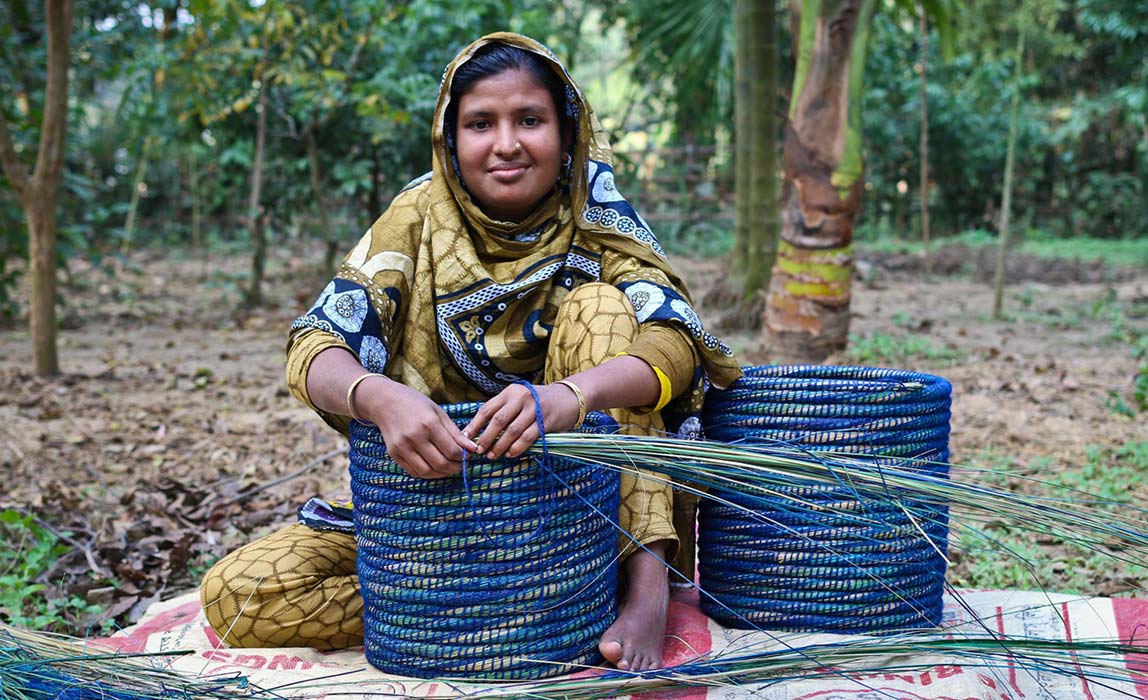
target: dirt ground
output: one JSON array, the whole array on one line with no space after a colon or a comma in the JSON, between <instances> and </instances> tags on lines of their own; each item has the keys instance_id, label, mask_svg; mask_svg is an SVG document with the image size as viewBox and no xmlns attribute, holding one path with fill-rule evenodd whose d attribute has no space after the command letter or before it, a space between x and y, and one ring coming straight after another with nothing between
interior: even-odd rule
<instances>
[{"instance_id":1,"label":"dirt ground","mask_svg":"<svg viewBox=\"0 0 1148 700\"><path fill-rule=\"evenodd\" d=\"M4 481L0 505L32 513L74 547L42 579L61 593L78 595L99 604L123 622L134 620L150 602L189 588L210 561L231 548L292 518L296 507L311 496L339 488L344 482L343 445L336 434L287 394L283 379L285 330L326 282L314 266L319 250L305 250L271 260L265 306L253 308L240 304L246 256L140 253L109 271L74 268L59 340L63 376L48 381L32 377L29 340L23 325L0 329L0 473ZM1012 456L1022 465L1041 455L1065 465L1082 462L1087 445L1114 446L1148 439L1145 413L1130 418L1112 409L1113 395L1130 403L1137 365L1127 344L1108 339L1121 323L1147 332L1148 318L1134 313L1117 318L1105 309L1147 309L1148 273L1021 261L1005 301L1013 320L991 321L992 292L984 277L986 262L958 251L938 261L944 274L926 280L912 257L860 260L854 292L853 333L925 337L936 347L958 350L964 358L955 364L922 361L910 368L942 374L954 383L953 460L958 463L990 450ZM725 260L676 260L698 298L725 271ZM742 331L723 333L746 365L768 362L758 335ZM719 318L723 309L701 308L703 320Z\"/></svg>"}]
</instances>

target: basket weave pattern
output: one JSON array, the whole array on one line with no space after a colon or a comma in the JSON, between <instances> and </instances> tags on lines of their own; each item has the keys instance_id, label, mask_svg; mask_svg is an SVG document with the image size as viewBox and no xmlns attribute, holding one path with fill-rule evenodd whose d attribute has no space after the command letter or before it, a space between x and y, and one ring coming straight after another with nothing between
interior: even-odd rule
<instances>
[{"instance_id":1,"label":"basket weave pattern","mask_svg":"<svg viewBox=\"0 0 1148 700\"><path fill-rule=\"evenodd\" d=\"M860 495L847 484L794 483L768 498L734 491L719 494L734 505L704 499L700 508L699 567L701 587L715 599L702 598L703 611L730 627L801 631L878 633L937 625L941 618L948 532L947 507L944 503L911 502ZM951 385L940 377L892 369L816 366L743 367L746 375L725 391L710 391L703 421L708 438L729 442L749 440L782 442L822 458L829 464L842 457L947 477Z\"/></svg>"},{"instance_id":2,"label":"basket weave pattern","mask_svg":"<svg viewBox=\"0 0 1148 700\"><path fill-rule=\"evenodd\" d=\"M465 477L430 480L412 478L388 457L379 431L372 425L351 425L351 470L360 584L364 600L365 648L368 661L383 672L423 678L528 679L570 671L563 664L596 663L598 639L615 617L617 533L602 512L616 519L618 507L618 473L558 459L468 459ZM478 403L444 407L461 427L474 415ZM609 432L614 422L601 413L587 419L588 431Z\"/></svg>"}]
</instances>

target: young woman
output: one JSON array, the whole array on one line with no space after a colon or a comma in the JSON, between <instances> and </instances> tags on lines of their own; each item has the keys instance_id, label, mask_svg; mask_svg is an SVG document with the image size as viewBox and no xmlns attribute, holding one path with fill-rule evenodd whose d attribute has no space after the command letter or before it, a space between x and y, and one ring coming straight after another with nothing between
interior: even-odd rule
<instances>
[{"instance_id":1,"label":"young woman","mask_svg":"<svg viewBox=\"0 0 1148 700\"><path fill-rule=\"evenodd\" d=\"M468 46L446 70L435 113L432 172L408 185L360 241L311 309L294 323L288 348L287 377L292 393L344 433L351 418L377 424L390 456L414 478L451 478L460 471L462 450L498 457L521 455L538 437L533 396L517 379L535 383L547 432L575 429L589 410L607 410L627 432L647 434L673 428L674 418L697 410L709 383L724 386L741 374L728 348L704 331L682 285L647 226L614 187L611 151L583 95L556 58L543 46L526 37L499 32ZM336 648L361 643L363 632L353 536L296 524L243 548L220 561L206 576L201 589L208 620L223 640L235 646L305 646ZM604 657L621 669L642 670L659 666L668 601L667 561L678 544L671 522L671 489L652 480L623 475L620 522L630 535L621 538L625 591L618 617L598 645ZM460 431L438 405L466 401L484 402L474 419Z\"/></svg>"}]
</instances>

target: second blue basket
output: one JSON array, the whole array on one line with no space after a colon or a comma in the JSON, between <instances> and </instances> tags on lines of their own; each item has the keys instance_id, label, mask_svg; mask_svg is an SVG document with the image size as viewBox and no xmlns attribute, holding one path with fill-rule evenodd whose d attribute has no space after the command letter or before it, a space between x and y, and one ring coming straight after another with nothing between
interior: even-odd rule
<instances>
[{"instance_id":1,"label":"second blue basket","mask_svg":"<svg viewBox=\"0 0 1148 700\"><path fill-rule=\"evenodd\" d=\"M732 491L719 494L728 504L705 498L700 504L699 567L701 588L714 598L702 597L703 611L729 627L800 631L879 633L937 625L942 613L948 531L946 504L924 501L906 502L873 494L861 495L847 484L794 483L768 498ZM709 392L703 421L708 438L722 441L772 441L801 450L833 466L835 459L863 460L872 465L924 472L947 478L951 385L940 377L894 369L820 366L743 367L745 375L726 390Z\"/></svg>"}]
</instances>

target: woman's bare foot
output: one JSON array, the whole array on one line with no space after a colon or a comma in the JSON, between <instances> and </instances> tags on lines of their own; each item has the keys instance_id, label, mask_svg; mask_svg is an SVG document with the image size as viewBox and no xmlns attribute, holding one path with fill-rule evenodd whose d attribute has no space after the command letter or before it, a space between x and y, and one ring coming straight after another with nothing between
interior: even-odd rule
<instances>
[{"instance_id":1,"label":"woman's bare foot","mask_svg":"<svg viewBox=\"0 0 1148 700\"><path fill-rule=\"evenodd\" d=\"M604 633L599 644L600 654L622 671L641 671L662 667L662 649L668 610L669 598L667 566L663 563L666 549L666 542L658 542L630 556L624 564L627 586L617 619Z\"/></svg>"}]
</instances>

